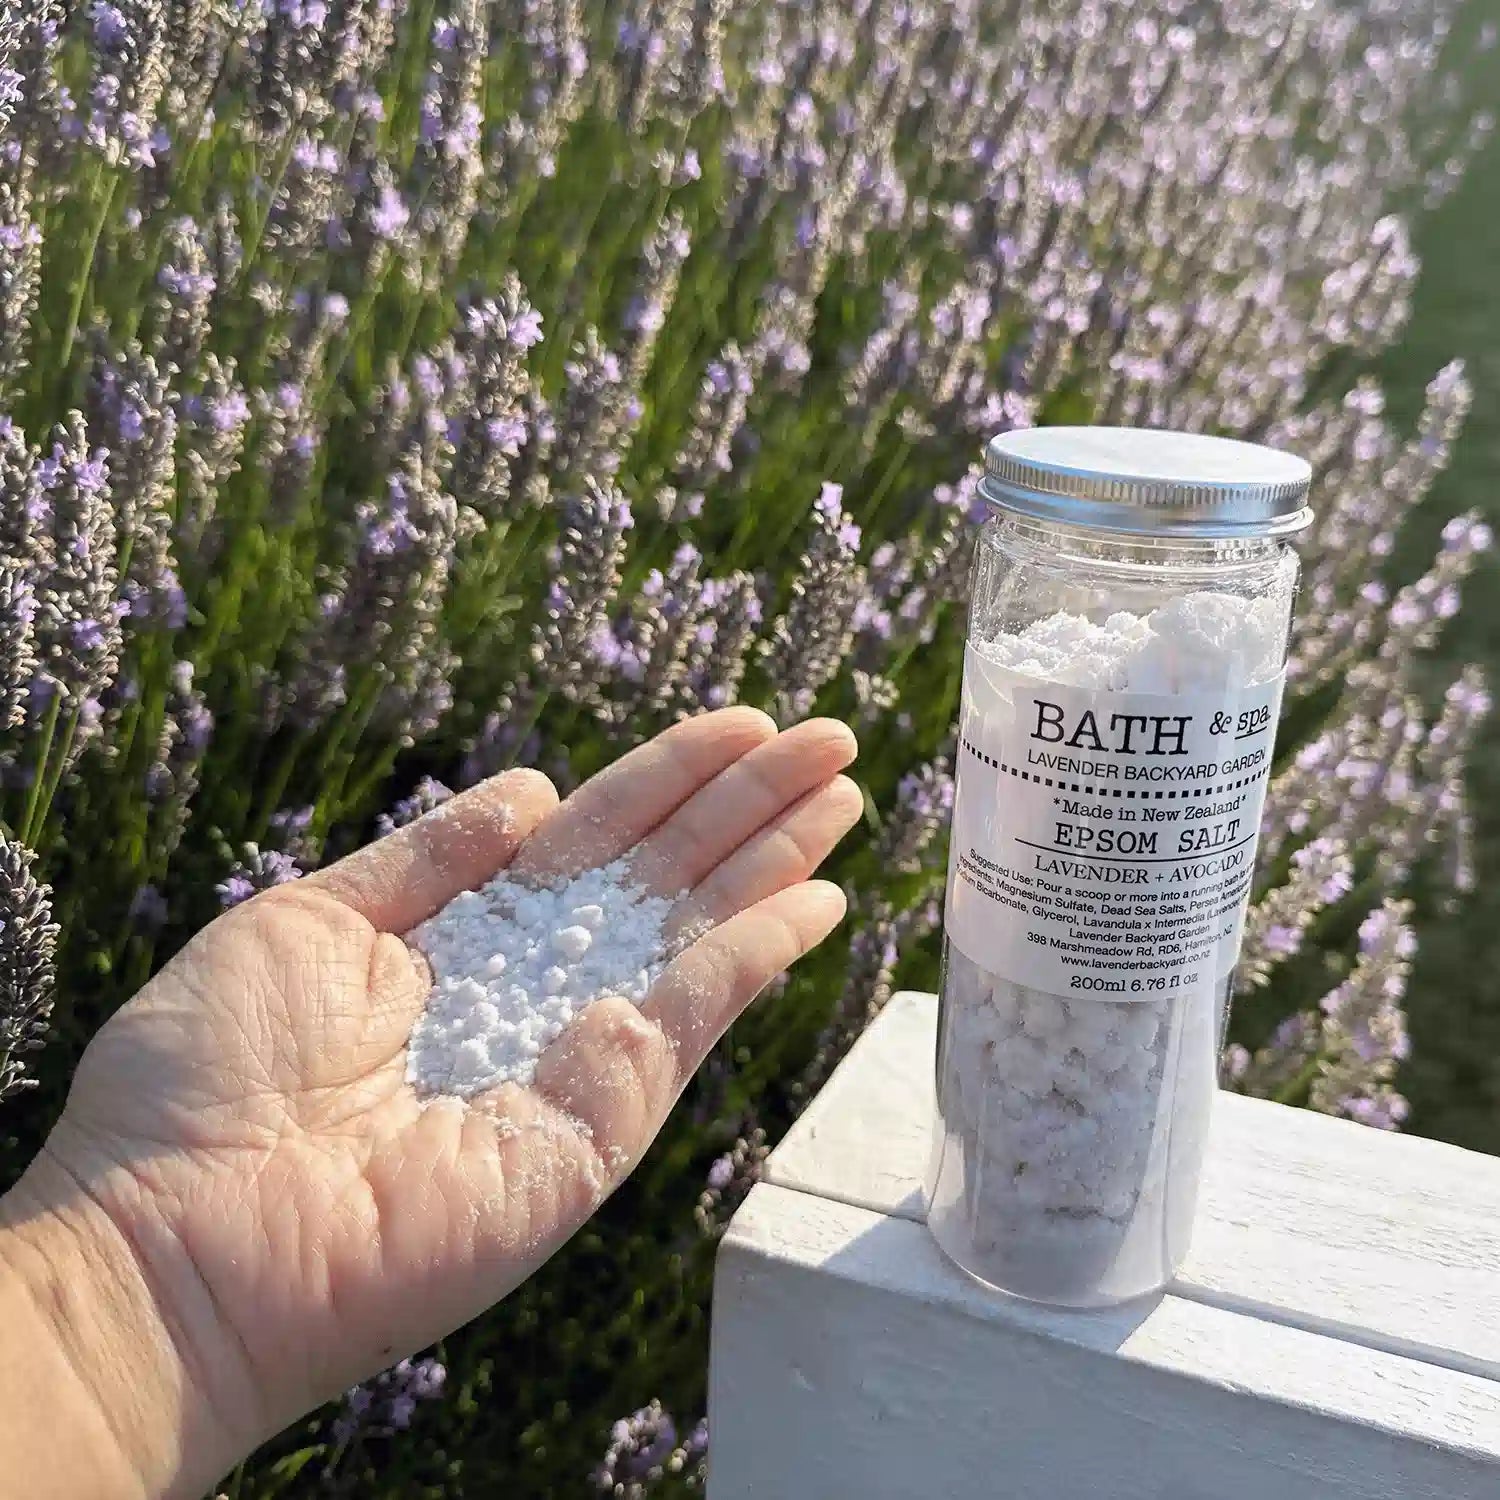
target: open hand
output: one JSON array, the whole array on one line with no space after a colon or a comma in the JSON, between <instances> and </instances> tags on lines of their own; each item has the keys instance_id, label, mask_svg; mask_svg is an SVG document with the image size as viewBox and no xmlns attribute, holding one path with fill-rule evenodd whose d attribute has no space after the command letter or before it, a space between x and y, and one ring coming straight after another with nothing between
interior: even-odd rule
<instances>
[{"instance_id":1,"label":"open hand","mask_svg":"<svg viewBox=\"0 0 1500 1500\"><path fill-rule=\"evenodd\" d=\"M108 1268L126 1334L90 1340L59 1318L98 1400L143 1494L197 1495L245 1451L341 1389L442 1336L515 1288L580 1227L641 1156L707 1051L755 994L834 928L845 909L838 888L807 879L861 812L859 791L838 773L856 753L845 726L818 720L781 734L764 714L733 708L679 724L592 780L560 805L547 778L529 770L502 775L318 875L266 892L214 922L100 1032L83 1057L62 1121L5 1210L22 1229L62 1214L83 1238L82 1261ZM666 968L643 1006L602 999L546 1050L532 1086L505 1085L468 1102L420 1099L405 1078L407 1038L425 1003L429 975L399 936L506 866L514 878L542 885L624 857L648 891L682 898L673 918L682 931L704 932Z\"/></svg>"}]
</instances>

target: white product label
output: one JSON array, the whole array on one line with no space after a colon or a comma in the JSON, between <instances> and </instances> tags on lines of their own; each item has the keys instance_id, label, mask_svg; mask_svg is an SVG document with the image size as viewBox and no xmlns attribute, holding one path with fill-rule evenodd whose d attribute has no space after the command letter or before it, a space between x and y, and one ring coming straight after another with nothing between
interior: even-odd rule
<instances>
[{"instance_id":1,"label":"white product label","mask_svg":"<svg viewBox=\"0 0 1500 1500\"><path fill-rule=\"evenodd\" d=\"M1054 685L991 663L970 648L965 665L958 776L945 924L948 935L968 958L1015 983L1057 994L1145 1000L1221 981L1237 961L1272 758L1283 678L1222 694L1155 695Z\"/></svg>"}]
</instances>

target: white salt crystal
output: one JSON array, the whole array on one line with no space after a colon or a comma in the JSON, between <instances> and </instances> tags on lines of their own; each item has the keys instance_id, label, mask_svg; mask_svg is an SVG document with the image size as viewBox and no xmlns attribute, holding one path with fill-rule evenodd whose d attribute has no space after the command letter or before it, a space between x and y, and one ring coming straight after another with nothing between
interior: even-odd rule
<instances>
[{"instance_id":1,"label":"white salt crystal","mask_svg":"<svg viewBox=\"0 0 1500 1500\"><path fill-rule=\"evenodd\" d=\"M589 928L580 924L564 928L555 933L552 940L554 948L568 960L576 963L587 953L592 943L592 935Z\"/></svg>"}]
</instances>

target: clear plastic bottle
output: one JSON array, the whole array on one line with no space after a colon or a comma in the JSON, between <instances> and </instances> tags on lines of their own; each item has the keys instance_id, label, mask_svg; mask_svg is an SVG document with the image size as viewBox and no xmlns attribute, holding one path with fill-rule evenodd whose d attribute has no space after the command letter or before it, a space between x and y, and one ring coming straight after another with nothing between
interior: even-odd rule
<instances>
[{"instance_id":1,"label":"clear plastic bottle","mask_svg":"<svg viewBox=\"0 0 1500 1500\"><path fill-rule=\"evenodd\" d=\"M1072 1306L1100 1306L1160 1290L1185 1256L1272 755L1298 564L1284 538L1307 523L1308 465L1292 456L1229 440L1138 430L1049 428L1005 435L991 443L982 490L993 511L978 540L973 572L945 931L929 1225L946 1254L975 1277L1020 1297Z\"/></svg>"}]
</instances>

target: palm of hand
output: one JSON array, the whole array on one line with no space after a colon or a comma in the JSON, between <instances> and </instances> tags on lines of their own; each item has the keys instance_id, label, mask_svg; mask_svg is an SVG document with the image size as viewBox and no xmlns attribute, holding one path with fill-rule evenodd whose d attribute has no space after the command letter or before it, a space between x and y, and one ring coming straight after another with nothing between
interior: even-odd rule
<instances>
[{"instance_id":1,"label":"palm of hand","mask_svg":"<svg viewBox=\"0 0 1500 1500\"><path fill-rule=\"evenodd\" d=\"M625 759L562 804L534 772L501 777L320 875L260 896L209 927L90 1045L47 1158L122 1227L189 1369L226 1426L263 1436L349 1383L436 1339L512 1289L574 1232L637 1160L708 1048L763 985L826 934L843 912L839 892L806 879L859 813L859 792L836 773L854 754L843 726L815 722L781 736L757 713L730 711L686 723ZM426 1000L427 972L397 935L508 864L514 876L544 882L627 854L640 881L662 893L689 891L676 916L684 930L713 929L672 962L643 1007L602 1000L545 1053L533 1086L506 1085L472 1102L420 1099L405 1079L407 1037Z\"/></svg>"}]
</instances>

